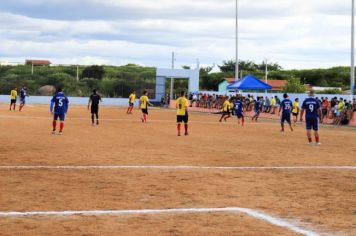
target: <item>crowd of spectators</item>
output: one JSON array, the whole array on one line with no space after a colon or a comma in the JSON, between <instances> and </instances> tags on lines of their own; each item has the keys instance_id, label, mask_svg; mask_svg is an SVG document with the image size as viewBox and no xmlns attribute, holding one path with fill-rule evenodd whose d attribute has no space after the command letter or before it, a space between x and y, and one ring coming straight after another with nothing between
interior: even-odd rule
<instances>
[{"instance_id":1,"label":"crowd of spectators","mask_svg":"<svg viewBox=\"0 0 356 236\"><path fill-rule=\"evenodd\" d=\"M353 117L353 113L356 112L356 101L355 99L352 101L341 98L334 97L334 98L330 100L326 97L321 97L319 100L322 110L323 120L328 118L328 119L332 120L332 124L337 125L347 125ZM208 94L201 93L197 94L190 93L188 96L190 103L190 107L194 107L210 109L214 109L221 110L226 99L230 99L234 100L236 98L231 96L226 95ZM246 96L236 95L241 97L242 99L244 111L248 112L253 110L255 102L258 100L262 102L261 112L264 113L274 114L278 114L278 110L282 99L277 96L267 96L255 97L252 95L248 95Z\"/></svg>"}]
</instances>

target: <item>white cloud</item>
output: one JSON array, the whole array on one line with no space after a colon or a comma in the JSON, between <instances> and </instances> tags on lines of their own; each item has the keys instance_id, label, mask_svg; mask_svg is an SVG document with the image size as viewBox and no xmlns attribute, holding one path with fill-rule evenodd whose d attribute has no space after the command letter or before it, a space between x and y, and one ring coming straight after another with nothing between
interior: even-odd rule
<instances>
[{"instance_id":1,"label":"white cloud","mask_svg":"<svg viewBox=\"0 0 356 236\"><path fill-rule=\"evenodd\" d=\"M195 64L197 58L205 65L220 63L224 60L234 58L235 52L234 11L235 1L199 0L164 1L160 0L109 0L105 1L93 0L72 1L68 0L53 0L49 1L39 0L4 0L0 8L0 59L20 61L30 57L51 59L54 63L100 63L120 64L130 62L159 67L169 67L171 51L177 52L177 65ZM288 0L252 1L240 0L240 51L241 59L260 62L266 58L279 63L285 68L302 68L325 67L349 64L350 38L350 3L331 0Z\"/></svg>"}]
</instances>

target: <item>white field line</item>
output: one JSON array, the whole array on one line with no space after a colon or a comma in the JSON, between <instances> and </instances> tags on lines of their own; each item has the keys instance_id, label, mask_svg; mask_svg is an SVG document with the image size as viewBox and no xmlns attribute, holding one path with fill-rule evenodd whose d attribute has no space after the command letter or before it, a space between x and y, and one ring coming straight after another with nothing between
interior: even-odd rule
<instances>
[{"instance_id":1,"label":"white field line","mask_svg":"<svg viewBox=\"0 0 356 236\"><path fill-rule=\"evenodd\" d=\"M125 215L140 215L149 214L153 215L162 214L176 214L183 213L187 214L192 213L217 213L221 212L230 213L241 213L262 221L267 222L276 226L282 227L297 233L309 236L313 236L318 235L316 232L303 228L288 221L275 217L266 214L252 209L244 208L239 208L231 207L229 208L198 208L176 209L143 210L122 210L82 211L65 211L23 212L0 212L0 217L4 217L8 218L13 217L30 217L41 216L39 217L48 216L46 217L55 216L69 216L78 215L91 216L112 215L116 216Z\"/></svg>"},{"instance_id":2,"label":"white field line","mask_svg":"<svg viewBox=\"0 0 356 236\"><path fill-rule=\"evenodd\" d=\"M227 167L191 166L108 166L102 165L104 166L0 166L0 170L81 170L104 169L130 169L163 170L242 170L240 171L247 170L263 171L266 170L282 170L286 171L291 170L356 170L356 166L292 166L260 167Z\"/></svg>"},{"instance_id":3,"label":"white field line","mask_svg":"<svg viewBox=\"0 0 356 236\"><path fill-rule=\"evenodd\" d=\"M4 115L6 116L0 116L0 119L32 119L47 120L51 120L52 116L45 117L35 116L22 116L24 117L16 116L8 116ZM236 125L236 122L228 122L219 123L217 118L217 120L215 121L189 121L189 123L202 124L232 125ZM137 123L141 123L141 121L137 116L136 118L128 119L123 118L99 119L102 121L119 121L128 122L128 121ZM169 120L165 120L149 119L148 123L176 123L174 116L173 119ZM89 122L90 121L91 123L90 117L86 118L80 117L70 117L69 115L68 120L84 120ZM259 123L248 123L248 125L262 125L271 124L269 123L265 123L261 122ZM231 118L231 121L236 120L232 118Z\"/></svg>"}]
</instances>

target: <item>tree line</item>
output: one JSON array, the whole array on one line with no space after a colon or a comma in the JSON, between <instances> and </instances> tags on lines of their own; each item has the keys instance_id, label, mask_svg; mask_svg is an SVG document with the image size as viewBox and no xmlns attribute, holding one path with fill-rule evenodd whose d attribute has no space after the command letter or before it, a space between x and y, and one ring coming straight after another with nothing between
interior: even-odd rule
<instances>
[{"instance_id":1,"label":"tree line","mask_svg":"<svg viewBox=\"0 0 356 236\"><path fill-rule=\"evenodd\" d=\"M34 95L38 94L38 89L43 86L48 85L64 87L67 94L71 96L88 96L92 89L96 88L106 97L127 97L134 90L139 93L147 89L153 93L155 86L155 79L156 69L152 67L145 67L134 64L128 64L124 66L79 66L78 71L76 66L39 66L34 68L33 74L30 66L25 65L11 66L0 66L0 94L8 94L12 88L25 86L29 88L29 93ZM314 86L329 87L340 87L344 90L349 89L350 67L335 67L327 69L285 70L277 63L268 63L268 79L280 79L289 81L288 92L299 92L303 84L309 84ZM225 78L234 77L235 69L235 61L234 60L224 61L216 67L212 66L202 67L200 70L200 90L217 91L219 83ZM265 62L257 63L250 61L240 61L239 66L242 76L251 74L259 78L263 79L265 75ZM181 79L175 79L175 89L178 94L180 90L188 88L188 84L187 80ZM166 88L168 94L169 89L169 82L167 79ZM77 72L79 72L79 79L77 82ZM183 69L190 69L184 65Z\"/></svg>"}]
</instances>

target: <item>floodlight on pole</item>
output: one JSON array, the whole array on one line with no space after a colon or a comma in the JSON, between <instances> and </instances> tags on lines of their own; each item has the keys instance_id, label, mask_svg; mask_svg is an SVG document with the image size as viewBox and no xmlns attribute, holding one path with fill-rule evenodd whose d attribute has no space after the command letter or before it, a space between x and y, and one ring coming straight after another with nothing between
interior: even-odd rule
<instances>
[{"instance_id":1,"label":"floodlight on pole","mask_svg":"<svg viewBox=\"0 0 356 236\"><path fill-rule=\"evenodd\" d=\"M355 79L355 56L354 52L355 44L355 6L355 2L356 1L352 0L352 15L351 20L352 18L351 27L351 68L350 85L351 97L353 100L354 95Z\"/></svg>"},{"instance_id":2,"label":"floodlight on pole","mask_svg":"<svg viewBox=\"0 0 356 236\"><path fill-rule=\"evenodd\" d=\"M236 57L235 74L235 78L236 82L239 78L239 46L238 48L239 40L239 4L238 0L236 0L236 46Z\"/></svg>"}]
</instances>

